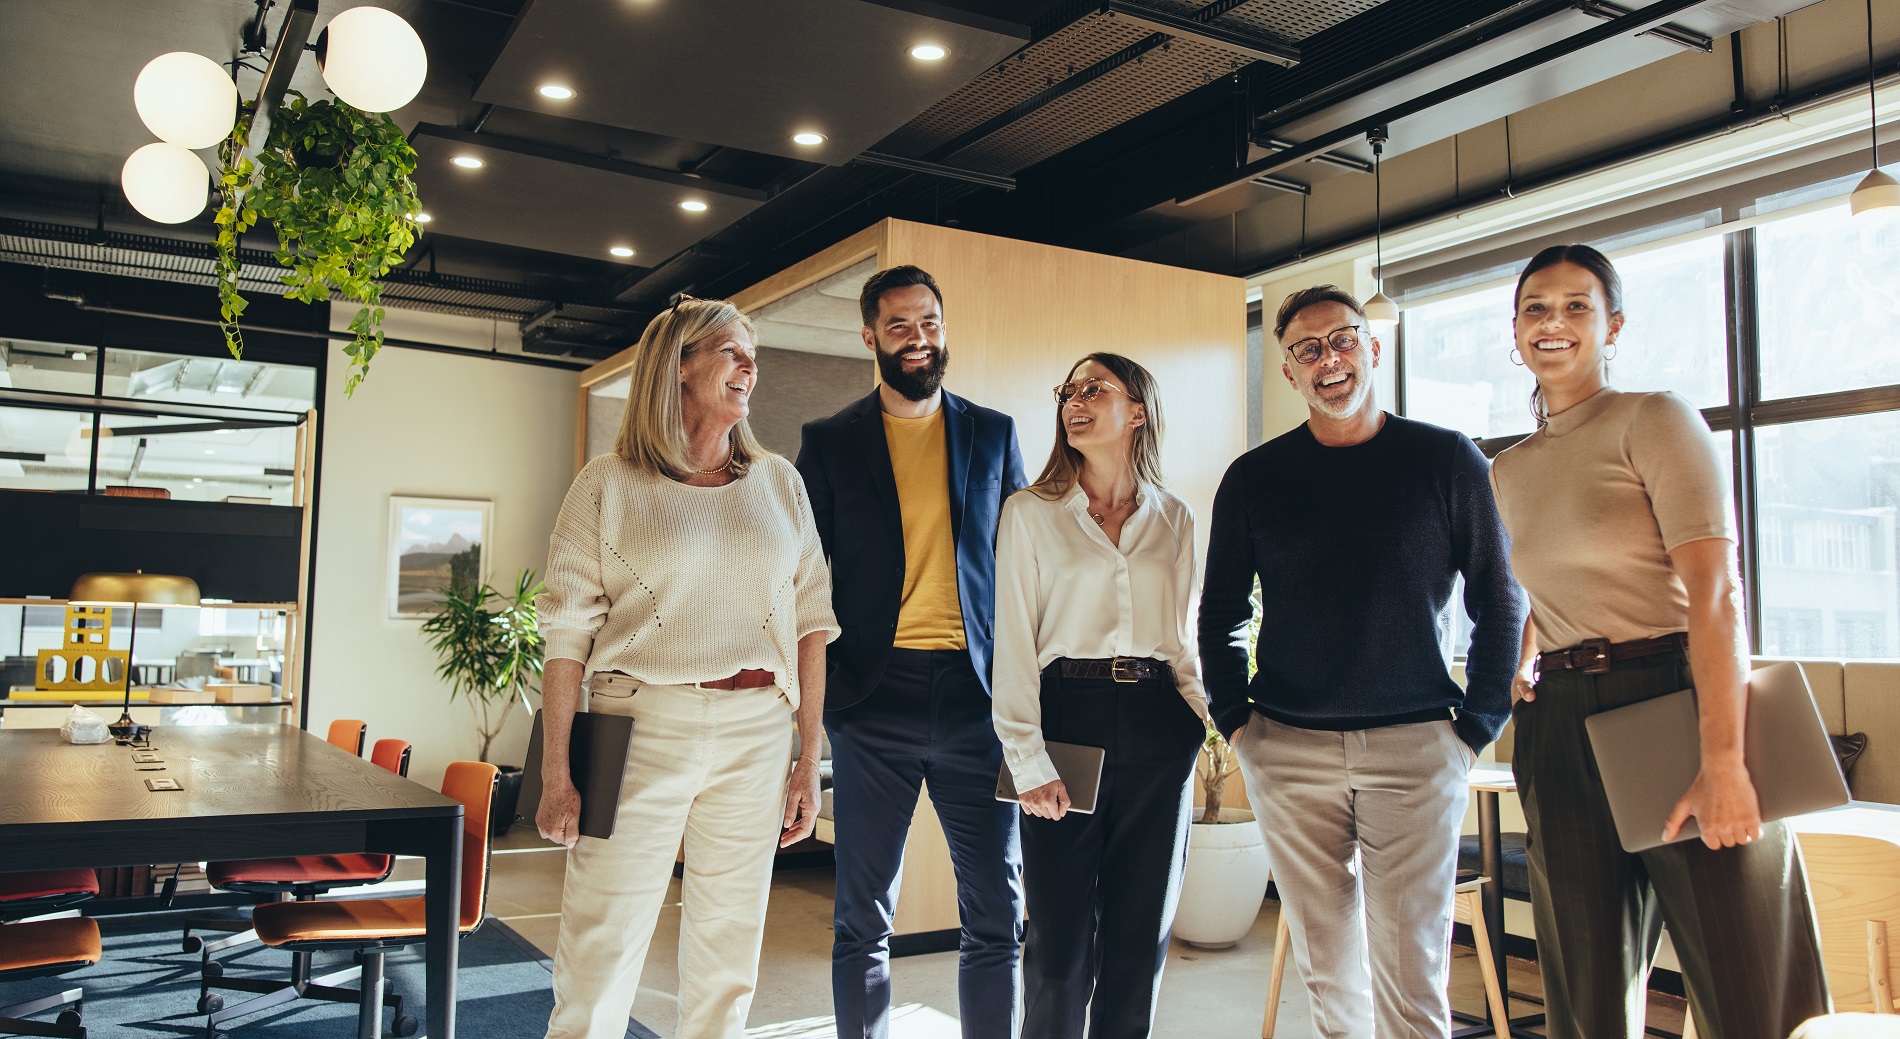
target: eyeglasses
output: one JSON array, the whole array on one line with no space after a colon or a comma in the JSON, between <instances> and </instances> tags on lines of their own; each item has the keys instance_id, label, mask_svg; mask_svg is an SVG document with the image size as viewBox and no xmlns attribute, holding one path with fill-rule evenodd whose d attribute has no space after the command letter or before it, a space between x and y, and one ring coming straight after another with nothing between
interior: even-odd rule
<instances>
[{"instance_id":1,"label":"eyeglasses","mask_svg":"<svg viewBox=\"0 0 1900 1039\"><path fill-rule=\"evenodd\" d=\"M1098 379L1090 379L1079 382L1066 382L1055 387L1053 391L1058 405L1066 405L1071 398L1078 398L1085 403L1092 403L1107 392L1119 392L1133 399L1127 391Z\"/></svg>"},{"instance_id":2,"label":"eyeglasses","mask_svg":"<svg viewBox=\"0 0 1900 1039\"><path fill-rule=\"evenodd\" d=\"M1330 346L1335 353L1344 354L1357 349L1361 344L1362 325L1349 325L1333 330L1323 337L1311 337L1294 342L1285 348L1299 364L1311 364L1320 359L1324 346Z\"/></svg>"}]
</instances>

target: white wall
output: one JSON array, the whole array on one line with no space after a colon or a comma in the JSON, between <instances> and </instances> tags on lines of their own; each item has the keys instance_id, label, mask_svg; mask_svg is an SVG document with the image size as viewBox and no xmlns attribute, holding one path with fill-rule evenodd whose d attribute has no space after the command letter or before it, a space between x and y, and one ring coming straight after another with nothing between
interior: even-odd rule
<instances>
[{"instance_id":1,"label":"white wall","mask_svg":"<svg viewBox=\"0 0 1900 1039\"><path fill-rule=\"evenodd\" d=\"M494 502L489 581L510 587L521 568L543 569L553 520L571 478L577 372L392 347L382 350L352 399L343 397L346 358L334 347L326 390L321 493L311 650L310 731L321 734L337 717L366 720L369 740L400 737L415 745L410 776L425 785L437 786L448 762L476 757L479 747L469 708L433 675L436 659L418 632L420 621L387 619L384 585L389 500L392 495L485 499ZM426 314L429 340L486 349L497 339L493 322ZM496 763L521 764L530 725L518 707L489 755ZM395 330L399 317L392 309L389 335L408 335ZM336 313L346 322L351 312L339 305Z\"/></svg>"}]
</instances>

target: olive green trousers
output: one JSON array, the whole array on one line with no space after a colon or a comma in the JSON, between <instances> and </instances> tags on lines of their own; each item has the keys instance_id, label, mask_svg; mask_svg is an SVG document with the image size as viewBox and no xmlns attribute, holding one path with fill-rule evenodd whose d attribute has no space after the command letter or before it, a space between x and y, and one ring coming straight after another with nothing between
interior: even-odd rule
<instances>
[{"instance_id":1,"label":"olive green trousers","mask_svg":"<svg viewBox=\"0 0 1900 1039\"><path fill-rule=\"evenodd\" d=\"M1692 684L1686 655L1674 653L1622 662L1600 676L1565 670L1541 676L1534 700L1516 705L1513 765L1527 822L1530 883L1550 1039L1638 1039L1644 1030L1646 979L1665 925L1681 964L1687 997L1702 1039L1784 1039L1799 1023L1830 1008L1811 903L1796 838L1781 822L1763 826L1763 839L1734 849L1710 850L1698 838L1633 854L1620 846L1583 722L1589 715L1688 688Z\"/></svg>"}]
</instances>

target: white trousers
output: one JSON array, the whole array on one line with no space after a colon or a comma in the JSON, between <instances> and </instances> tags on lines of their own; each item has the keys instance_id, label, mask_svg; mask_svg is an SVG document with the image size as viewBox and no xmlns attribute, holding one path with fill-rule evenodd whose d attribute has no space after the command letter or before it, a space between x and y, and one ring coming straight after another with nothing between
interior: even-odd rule
<instances>
[{"instance_id":1,"label":"white trousers","mask_svg":"<svg viewBox=\"0 0 1900 1039\"><path fill-rule=\"evenodd\" d=\"M554 1008L547 1033L548 1039L624 1039L640 975L680 848L685 843L679 959L680 1039L742 1039L757 977L774 853L780 836L794 732L792 707L776 687L719 691L687 686L645 686L629 697L631 682L608 686L597 681L589 698L589 711L630 715L636 720L612 839L581 838L567 854L559 936L553 971Z\"/></svg>"},{"instance_id":2,"label":"white trousers","mask_svg":"<svg viewBox=\"0 0 1900 1039\"><path fill-rule=\"evenodd\" d=\"M1309 997L1315 1034L1324 1039L1445 1039L1451 1030L1447 988L1458 840L1468 801L1468 772L1476 757L1447 720L1350 731L1317 731L1288 726L1256 714L1234 741L1251 802L1263 831L1276 886L1289 921L1294 958Z\"/></svg>"}]
</instances>

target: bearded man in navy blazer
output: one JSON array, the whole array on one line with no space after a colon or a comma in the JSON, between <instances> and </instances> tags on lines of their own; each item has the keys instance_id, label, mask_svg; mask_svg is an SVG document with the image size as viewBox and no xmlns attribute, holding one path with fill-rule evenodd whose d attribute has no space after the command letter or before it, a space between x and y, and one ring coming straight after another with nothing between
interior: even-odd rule
<instances>
[{"instance_id":1,"label":"bearded man in navy blazer","mask_svg":"<svg viewBox=\"0 0 1900 1039\"><path fill-rule=\"evenodd\" d=\"M966 1039L1007 1039L1015 1034L1023 902L1016 808L993 797L1003 755L991 721L990 680L994 619L995 540L1002 501L1026 483L1012 418L941 390L947 359L942 294L931 275L912 265L878 271L861 292L862 341L876 356L882 385L835 415L805 425L798 463L832 568L834 607L843 633L828 649L825 725L832 745L836 874L833 967L834 1005L839 1039L885 1039L890 1002L889 948L905 840L922 784L926 782L952 856L961 914L959 991L962 1031Z\"/></svg>"}]
</instances>

